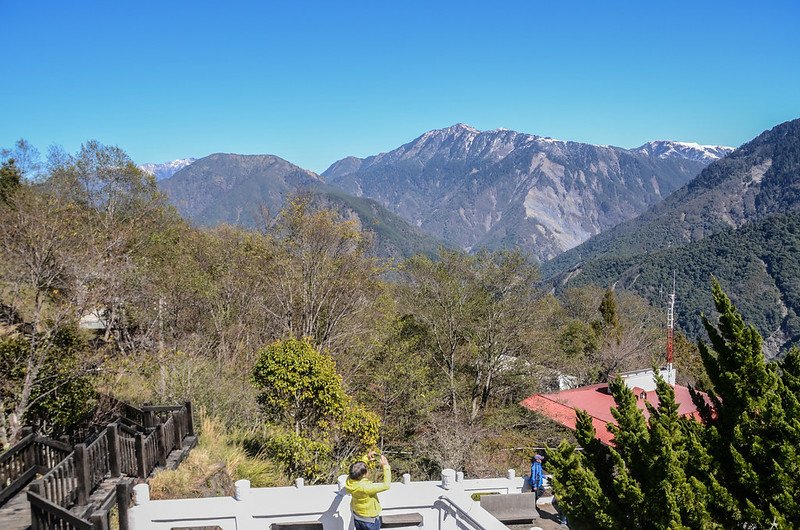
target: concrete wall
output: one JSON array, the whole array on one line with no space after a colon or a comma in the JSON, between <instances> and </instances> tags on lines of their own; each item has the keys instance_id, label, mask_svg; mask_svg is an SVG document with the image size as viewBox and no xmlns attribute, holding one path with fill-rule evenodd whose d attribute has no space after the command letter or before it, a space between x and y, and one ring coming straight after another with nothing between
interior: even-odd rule
<instances>
[{"instance_id":1,"label":"concrete wall","mask_svg":"<svg viewBox=\"0 0 800 530\"><path fill-rule=\"evenodd\" d=\"M275 522L321 521L325 530L349 530L353 528L349 497L341 485L328 485L270 488L249 488L249 481L238 481L236 496L195 499L150 501L147 484L135 486L135 505L129 511L130 529L135 530L169 530L175 527L219 526L224 530L268 529ZM514 476L511 470L507 478L457 480L454 470L444 470L443 481L411 482L406 474L404 482L394 482L389 490L379 495L384 515L419 513L423 518L423 527L427 530L506 530L506 527L469 497L472 492L520 493L523 488L523 478Z\"/></svg>"}]
</instances>

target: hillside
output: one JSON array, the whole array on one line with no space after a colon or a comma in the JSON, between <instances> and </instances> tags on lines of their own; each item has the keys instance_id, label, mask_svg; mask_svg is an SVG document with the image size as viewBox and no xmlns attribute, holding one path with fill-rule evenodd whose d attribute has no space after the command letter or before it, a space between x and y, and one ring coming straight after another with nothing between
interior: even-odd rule
<instances>
[{"instance_id":1,"label":"hillside","mask_svg":"<svg viewBox=\"0 0 800 530\"><path fill-rule=\"evenodd\" d=\"M698 316L701 311L709 312L707 286L711 274L715 274L730 291L732 297L740 306L746 318L756 323L763 334L770 337L769 353L775 354L780 347L799 341L800 327L797 316L800 312L800 268L798 264L800 204L800 119L774 127L705 169L698 177L665 200L637 218L595 237L544 265L543 272L556 285L612 284L639 292L657 303L659 285L668 283L675 270L678 287L678 324L693 336L701 332Z\"/></svg>"},{"instance_id":2,"label":"hillside","mask_svg":"<svg viewBox=\"0 0 800 530\"><path fill-rule=\"evenodd\" d=\"M357 198L325 185L318 175L272 155L243 155L218 153L198 160L175 173L172 177L159 182L159 186L182 216L201 226L211 226L224 223L253 227L263 224L264 214L273 215L283 207L287 198L301 193L308 194L315 204L337 210L346 218L357 218L365 228L375 233L376 253L382 256L403 257L419 253L432 254L443 242L420 231L374 201L364 198Z\"/></svg>"},{"instance_id":3,"label":"hillside","mask_svg":"<svg viewBox=\"0 0 800 530\"><path fill-rule=\"evenodd\" d=\"M660 142L654 147L643 146L634 150L564 141L507 130L479 131L462 123L448 128L431 131L392 151L363 159L348 157L333 164L322 174L328 183L352 195L371 198L427 232L466 249L522 246L544 261L581 243L590 237L637 215L685 184L711 161L725 154L729 148Z\"/></svg>"}]
</instances>

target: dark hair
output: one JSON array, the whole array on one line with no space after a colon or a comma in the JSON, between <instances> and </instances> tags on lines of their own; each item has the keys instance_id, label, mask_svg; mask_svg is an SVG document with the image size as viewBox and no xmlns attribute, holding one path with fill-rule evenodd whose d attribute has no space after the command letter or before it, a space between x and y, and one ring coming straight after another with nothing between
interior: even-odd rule
<instances>
[{"instance_id":1,"label":"dark hair","mask_svg":"<svg viewBox=\"0 0 800 530\"><path fill-rule=\"evenodd\" d=\"M363 478L367 473L367 465L363 462L359 461L352 464L349 469L349 477L354 480L359 480Z\"/></svg>"}]
</instances>

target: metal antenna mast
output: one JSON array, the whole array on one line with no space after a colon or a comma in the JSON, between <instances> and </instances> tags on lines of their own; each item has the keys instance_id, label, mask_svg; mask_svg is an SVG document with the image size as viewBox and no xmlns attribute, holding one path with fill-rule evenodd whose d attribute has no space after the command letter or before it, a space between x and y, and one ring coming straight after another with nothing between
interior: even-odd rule
<instances>
[{"instance_id":1,"label":"metal antenna mast","mask_svg":"<svg viewBox=\"0 0 800 530\"><path fill-rule=\"evenodd\" d=\"M673 288L672 292L669 296L669 303L667 315L667 359L668 369L672 371L673 353L674 327L674 310L676 294L675 293L675 286L676 282L675 277L675 271L673 274Z\"/></svg>"}]
</instances>

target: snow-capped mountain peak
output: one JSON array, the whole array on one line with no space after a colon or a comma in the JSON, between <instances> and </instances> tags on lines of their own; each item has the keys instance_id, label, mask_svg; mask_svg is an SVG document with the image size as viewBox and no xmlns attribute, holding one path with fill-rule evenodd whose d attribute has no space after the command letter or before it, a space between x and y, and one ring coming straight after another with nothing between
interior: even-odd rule
<instances>
[{"instance_id":1,"label":"snow-capped mountain peak","mask_svg":"<svg viewBox=\"0 0 800 530\"><path fill-rule=\"evenodd\" d=\"M716 145L703 145L692 142L684 142L665 140L655 140L647 143L633 150L638 152L663 159L673 158L677 158L708 162L712 162L726 156L735 149L733 147Z\"/></svg>"},{"instance_id":2,"label":"snow-capped mountain peak","mask_svg":"<svg viewBox=\"0 0 800 530\"><path fill-rule=\"evenodd\" d=\"M164 163L148 163L137 166L142 170L153 175L156 179L158 181L164 180L170 177L180 170L198 160L194 158L185 158L166 162Z\"/></svg>"}]
</instances>

